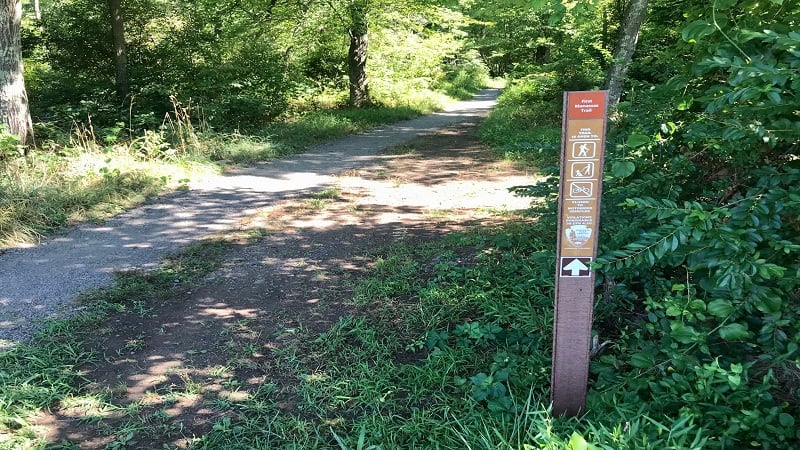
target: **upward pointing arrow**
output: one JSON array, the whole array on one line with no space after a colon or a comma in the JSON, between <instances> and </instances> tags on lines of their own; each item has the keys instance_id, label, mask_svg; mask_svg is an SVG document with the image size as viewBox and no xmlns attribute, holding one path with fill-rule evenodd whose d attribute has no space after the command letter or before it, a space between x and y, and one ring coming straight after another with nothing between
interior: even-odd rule
<instances>
[{"instance_id":1,"label":"upward pointing arrow","mask_svg":"<svg viewBox=\"0 0 800 450\"><path fill-rule=\"evenodd\" d=\"M581 272L588 271L589 267L584 264L583 262L578 259L573 259L570 263L564 266L563 271L567 271L571 272L571 276L575 277L580 276Z\"/></svg>"}]
</instances>

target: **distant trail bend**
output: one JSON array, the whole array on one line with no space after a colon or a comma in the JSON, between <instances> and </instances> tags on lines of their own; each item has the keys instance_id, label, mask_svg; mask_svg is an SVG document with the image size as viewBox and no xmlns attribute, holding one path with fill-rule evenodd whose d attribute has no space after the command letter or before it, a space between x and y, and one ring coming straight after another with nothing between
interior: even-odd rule
<instances>
[{"instance_id":1,"label":"distant trail bend","mask_svg":"<svg viewBox=\"0 0 800 450\"><path fill-rule=\"evenodd\" d=\"M347 137L313 147L305 153L284 159L261 163L245 169L235 170L192 187L189 191L172 193L108 220L102 225L82 224L31 248L13 249L0 254L0 349L29 339L43 319L69 314L74 308L73 301L80 293L112 283L114 273L122 270L155 268L163 257L203 238L229 229L261 208L322 189L334 183L336 174L380 163L390 156L380 154L382 150L402 144L420 135L435 133L441 129L461 123L475 123L485 117L495 105L499 89L486 89L470 100L456 103L442 111L419 118L377 128L367 133Z\"/></svg>"}]
</instances>

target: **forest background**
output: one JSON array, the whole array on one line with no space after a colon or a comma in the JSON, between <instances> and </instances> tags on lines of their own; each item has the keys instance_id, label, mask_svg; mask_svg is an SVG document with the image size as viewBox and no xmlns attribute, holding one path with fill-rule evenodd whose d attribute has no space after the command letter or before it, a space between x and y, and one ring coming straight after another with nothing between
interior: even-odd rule
<instances>
[{"instance_id":1,"label":"forest background","mask_svg":"<svg viewBox=\"0 0 800 450\"><path fill-rule=\"evenodd\" d=\"M9 124L0 138L0 237L4 246L30 241L63 225L106 215L223 164L244 163L301 150L312 142L435 109L440 95L467 96L493 76L510 80L500 105L482 128L481 137L499 152L557 176L562 91L602 88L615 79L625 81L620 101L612 111L604 189L595 325L598 337L587 416L578 421L549 417L544 406L519 399L544 400L548 374L538 366L549 350L547 306L552 297L554 248L537 231L555 227L555 179L515 191L535 199L529 212L539 220L499 236L483 266L466 270L451 268L440 278L481 310L481 317L466 324L433 323L420 344L433 354L475 352L470 374L455 382L472 403L470 417L462 417L461 438L491 445L587 448L792 448L798 445L800 362L800 185L799 138L800 4L792 0L529 1L343 0L314 1L46 0L24 3L20 38L30 115L21 132ZM15 428L28 409L48 406L39 399L19 403L13 380L26 370L18 353L6 352L3 426ZM618 44L639 36L628 72L614 73L615 64L627 61ZM5 20L14 17L18 1L3 1ZM14 49L14 35L3 32L3 49ZM4 84L13 85L8 64L4 59ZM647 14L641 27L632 11Z\"/></svg>"}]
</instances>

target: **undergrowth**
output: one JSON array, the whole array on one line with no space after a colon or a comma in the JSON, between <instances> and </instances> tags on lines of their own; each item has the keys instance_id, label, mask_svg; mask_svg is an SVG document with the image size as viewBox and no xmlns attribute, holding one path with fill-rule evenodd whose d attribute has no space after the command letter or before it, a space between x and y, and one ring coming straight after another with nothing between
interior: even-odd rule
<instances>
[{"instance_id":1,"label":"undergrowth","mask_svg":"<svg viewBox=\"0 0 800 450\"><path fill-rule=\"evenodd\" d=\"M81 306L69 317L47 320L30 342L9 344L0 350L0 449L63 448L75 448L69 443L45 443L35 424L35 417L42 412L80 402L91 405L90 411L111 411L121 408L109 397L96 394L85 375L89 365L101 363L102 355L96 348L97 331L106 325L111 317L128 312L136 312L172 295L180 289L186 289L221 264L221 258L229 243L223 240L208 240L188 247L181 253L167 257L161 267L150 271L120 274L113 286L84 293L78 301ZM91 413L84 420L96 420Z\"/></svg>"},{"instance_id":2,"label":"undergrowth","mask_svg":"<svg viewBox=\"0 0 800 450\"><path fill-rule=\"evenodd\" d=\"M88 220L101 221L127 209L166 189L186 189L189 183L218 172L229 164L246 164L278 158L302 151L317 143L350 134L363 132L378 125L416 117L439 108L445 96L405 94L401 97L385 96L377 106L362 109L342 108L330 104L324 109L304 110L246 134L213 132L205 123L203 109L195 105L183 103L172 97L172 110L159 125L147 128L145 122L95 125L89 116L62 123L36 123L39 147L25 150L7 133L0 134L0 249L37 242L42 236L62 227Z\"/></svg>"},{"instance_id":3,"label":"undergrowth","mask_svg":"<svg viewBox=\"0 0 800 450\"><path fill-rule=\"evenodd\" d=\"M738 104L740 92L733 88L720 99L703 98L705 110L700 117L685 113L680 94L668 86L653 86L644 100L622 104L609 133L597 273L594 332L607 346L590 364L591 383L582 437L601 448L795 448L800 441L795 421L800 413L798 390L800 332L796 320L800 311L797 224L800 179L796 154L796 136L784 135L784 127L797 127L781 107L767 115L721 105ZM547 90L548 82L533 76L506 91L507 111L524 116L549 107L536 103L543 101L556 105L557 101L530 95ZM558 182L555 177L537 185L517 188L518 194L546 200L531 211L555 218ZM511 143L536 132L536 125L509 121ZM539 150L525 153L534 165L548 167L555 155ZM739 123L772 123L764 129L754 125L745 131ZM713 81L704 89L715 90ZM737 136L735 144L725 136Z\"/></svg>"}]
</instances>

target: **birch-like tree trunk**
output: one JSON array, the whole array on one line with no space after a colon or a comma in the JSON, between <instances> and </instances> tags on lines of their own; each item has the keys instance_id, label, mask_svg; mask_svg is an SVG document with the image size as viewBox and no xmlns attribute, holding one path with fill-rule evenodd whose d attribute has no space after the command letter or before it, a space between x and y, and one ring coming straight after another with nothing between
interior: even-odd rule
<instances>
[{"instance_id":1,"label":"birch-like tree trunk","mask_svg":"<svg viewBox=\"0 0 800 450\"><path fill-rule=\"evenodd\" d=\"M357 107L362 107L367 105L371 102L369 92L366 68L368 45L368 21L367 17L368 9L367 0L354 0L348 5L349 12L350 26L348 31L350 39L348 55L348 66L350 105Z\"/></svg>"},{"instance_id":2,"label":"birch-like tree trunk","mask_svg":"<svg viewBox=\"0 0 800 450\"><path fill-rule=\"evenodd\" d=\"M32 123L30 115L27 94L25 87L23 73L23 62L21 50L20 31L22 12L22 5L21 0L0 0L0 124L5 125L9 133L19 136L21 144L25 145L32 136Z\"/></svg>"},{"instance_id":3,"label":"birch-like tree trunk","mask_svg":"<svg viewBox=\"0 0 800 450\"><path fill-rule=\"evenodd\" d=\"M609 92L609 109L615 109L619 103L625 78L635 50L641 27L647 12L648 0L630 0L625 14L620 32L619 38L611 66L609 68L606 78L605 85Z\"/></svg>"},{"instance_id":4,"label":"birch-like tree trunk","mask_svg":"<svg viewBox=\"0 0 800 450\"><path fill-rule=\"evenodd\" d=\"M112 29L114 54L115 70L115 85L117 93L120 98L126 97L129 93L128 70L128 63L125 40L125 36L124 19L122 13L121 0L108 0L109 9Z\"/></svg>"}]
</instances>

